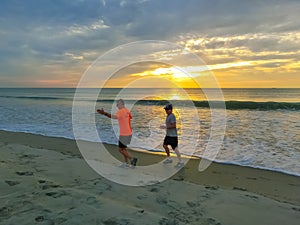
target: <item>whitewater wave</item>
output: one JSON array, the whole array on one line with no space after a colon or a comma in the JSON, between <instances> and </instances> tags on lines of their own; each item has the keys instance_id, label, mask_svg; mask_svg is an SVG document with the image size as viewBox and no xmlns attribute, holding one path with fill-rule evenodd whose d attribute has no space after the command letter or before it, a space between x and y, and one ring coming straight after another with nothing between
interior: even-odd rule
<instances>
[{"instance_id":1,"label":"whitewater wave","mask_svg":"<svg viewBox=\"0 0 300 225\"><path fill-rule=\"evenodd\" d=\"M195 107L200 108L223 108L225 102L226 109L231 110L238 110L242 109L259 110L300 110L300 102L274 102L270 101L266 102L244 101L192 101ZM135 104L140 105L155 105L162 106L170 102L178 106L188 106L187 101L185 100L174 100L170 101L166 100L136 100L132 99L130 100L126 100L126 102ZM34 100L58 100L73 101L73 98L69 97L60 97L38 96L1 96L1 98L29 99ZM113 103L115 99L98 99L97 102L104 102ZM88 98L80 100L83 101L95 101Z\"/></svg>"}]
</instances>

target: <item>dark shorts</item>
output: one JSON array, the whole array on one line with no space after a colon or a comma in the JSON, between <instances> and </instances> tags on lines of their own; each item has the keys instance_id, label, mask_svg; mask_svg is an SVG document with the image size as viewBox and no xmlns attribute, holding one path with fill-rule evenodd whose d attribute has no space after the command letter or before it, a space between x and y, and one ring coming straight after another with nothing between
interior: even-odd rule
<instances>
[{"instance_id":1,"label":"dark shorts","mask_svg":"<svg viewBox=\"0 0 300 225\"><path fill-rule=\"evenodd\" d=\"M132 135L128 136L119 136L119 142L118 144L119 148L127 148L127 145L130 144L132 136Z\"/></svg>"},{"instance_id":2,"label":"dark shorts","mask_svg":"<svg viewBox=\"0 0 300 225\"><path fill-rule=\"evenodd\" d=\"M166 136L164 140L163 145L171 145L172 149L174 150L178 145L178 138L177 136L175 137Z\"/></svg>"}]
</instances>

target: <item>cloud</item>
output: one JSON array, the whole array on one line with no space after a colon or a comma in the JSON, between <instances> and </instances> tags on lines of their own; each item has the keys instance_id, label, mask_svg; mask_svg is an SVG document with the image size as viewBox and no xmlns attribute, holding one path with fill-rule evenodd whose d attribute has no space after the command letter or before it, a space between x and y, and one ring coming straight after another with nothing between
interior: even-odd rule
<instances>
[{"instance_id":1,"label":"cloud","mask_svg":"<svg viewBox=\"0 0 300 225\"><path fill-rule=\"evenodd\" d=\"M42 1L34 0L2 0L0 11L0 76L10 76L9 80L13 81L14 77L27 76L43 72L44 76L52 76L56 67L58 72L66 73L81 68L77 76L100 55L113 48L132 41L153 39L175 42L198 54L210 65L217 64L233 63L239 61L250 61L278 59L289 59L295 61L294 66L299 62L300 26L299 14L300 2L296 0L277 1L273 0L260 1L214 0L207 1L201 0L163 0L73 0L46 0ZM44 65L53 65L49 71L44 70ZM272 63L264 65L270 67L283 64Z\"/></svg>"}]
</instances>

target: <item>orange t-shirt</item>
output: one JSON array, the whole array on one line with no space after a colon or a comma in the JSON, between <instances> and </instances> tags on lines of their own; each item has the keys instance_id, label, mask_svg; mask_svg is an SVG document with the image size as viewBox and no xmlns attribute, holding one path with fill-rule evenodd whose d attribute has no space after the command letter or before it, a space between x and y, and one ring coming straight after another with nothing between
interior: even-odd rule
<instances>
[{"instance_id":1,"label":"orange t-shirt","mask_svg":"<svg viewBox=\"0 0 300 225\"><path fill-rule=\"evenodd\" d=\"M132 119L132 116L130 111L126 108L121 108L123 109L119 109L116 113L117 119L118 117L118 121L120 128L120 136L127 136L132 135L132 130L130 122L130 119Z\"/></svg>"}]
</instances>

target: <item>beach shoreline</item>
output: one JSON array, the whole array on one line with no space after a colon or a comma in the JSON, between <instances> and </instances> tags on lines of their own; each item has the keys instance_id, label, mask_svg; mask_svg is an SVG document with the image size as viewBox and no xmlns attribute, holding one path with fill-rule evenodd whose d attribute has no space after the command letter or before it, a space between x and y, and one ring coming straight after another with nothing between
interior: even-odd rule
<instances>
[{"instance_id":1,"label":"beach shoreline","mask_svg":"<svg viewBox=\"0 0 300 225\"><path fill-rule=\"evenodd\" d=\"M292 187L300 187L300 177L293 175L280 172L231 164L212 162L210 166L203 172L199 172L198 167L201 158L191 157L185 169L189 171L185 173L185 181L191 182L197 184L219 186L245 190L272 198L279 201L286 201L292 203L300 203L300 191L296 192L296 188ZM57 151L77 157L82 158L82 156L78 148L75 140L57 137L51 137L35 134L14 132L0 131L0 137L3 138L4 142L12 142L16 144L26 145L35 148L39 148L53 150ZM128 150L139 158L139 165L150 165L158 162L164 159L165 153L157 152L134 151L130 149ZM117 146L110 144L103 144L110 153L116 158L122 161L122 159L117 150ZM282 189L284 189L287 184L294 190L292 191L280 193ZM261 186L265 180L272 182L268 187ZM96 147L97 143L88 142ZM177 179L178 174L175 174L173 178Z\"/></svg>"},{"instance_id":2,"label":"beach shoreline","mask_svg":"<svg viewBox=\"0 0 300 225\"><path fill-rule=\"evenodd\" d=\"M258 224L297 224L300 218L300 177L272 171L219 163L213 163L203 172L198 171L199 159L190 159L183 169L169 179L157 184L140 187L133 187L116 184L102 177L90 168L83 159L74 140L24 133L0 131L1 169L1 178L2 182L0 188L1 198L4 202L0 211L0 218L1 224L28 224L24 221L32 221L39 222L54 221L53 224L79 224L88 221L92 224L127 224L122 220L126 217L130 224L139 224L144 221L144 224L168 224L167 221L174 224L202 224L196 221L202 220L208 224L257 224L238 219L244 217L250 217L253 213L261 221L263 220L267 222ZM160 154L147 153L135 151L131 153L139 158L139 166L148 165L161 161L165 158ZM105 148L117 158L121 159L116 146L104 144ZM94 215L85 212L80 218L75 216L84 206L89 208ZM225 209L239 210L238 214L230 215L220 213ZM261 210L267 207L270 209L268 213ZM186 216L187 213L193 213L190 217ZM113 215L119 215L114 221ZM88 143L94 146L98 143Z\"/></svg>"}]
</instances>

